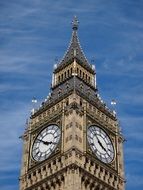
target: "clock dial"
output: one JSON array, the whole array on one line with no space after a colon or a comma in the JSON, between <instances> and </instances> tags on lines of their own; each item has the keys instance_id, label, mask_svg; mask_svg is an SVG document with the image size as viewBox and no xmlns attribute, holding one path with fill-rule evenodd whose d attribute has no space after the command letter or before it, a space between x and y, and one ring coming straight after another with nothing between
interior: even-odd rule
<instances>
[{"instance_id":1,"label":"clock dial","mask_svg":"<svg viewBox=\"0 0 143 190\"><path fill-rule=\"evenodd\" d=\"M88 128L87 135L88 142L93 152L94 152L98 159L105 163L109 163L112 162L112 161L114 157L114 150L113 145L109 137L100 127L93 125Z\"/></svg>"},{"instance_id":2,"label":"clock dial","mask_svg":"<svg viewBox=\"0 0 143 190\"><path fill-rule=\"evenodd\" d=\"M32 156L34 160L38 161L42 161L48 158L53 152L57 146L60 140L61 134L61 132L58 126L56 125L50 125L47 127L39 133L34 142L32 148Z\"/></svg>"}]
</instances>

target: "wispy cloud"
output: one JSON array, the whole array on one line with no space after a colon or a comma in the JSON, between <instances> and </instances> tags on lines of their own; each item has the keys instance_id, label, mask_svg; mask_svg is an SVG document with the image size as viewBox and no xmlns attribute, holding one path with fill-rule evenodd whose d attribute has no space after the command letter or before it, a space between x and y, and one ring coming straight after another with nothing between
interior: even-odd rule
<instances>
[{"instance_id":1,"label":"wispy cloud","mask_svg":"<svg viewBox=\"0 0 143 190\"><path fill-rule=\"evenodd\" d=\"M0 138L0 153L1 157L0 158L0 186L2 190L9 190L18 189L18 182L19 170L21 162L20 154L22 153L22 142L19 138L19 136L23 133L25 126L24 127L25 123L24 120L25 120L30 110L29 111L30 107L28 104L22 103L20 105L17 101L17 104L12 107L6 108L2 111L1 110L0 119L0 127L1 125L0 131L1 129Z\"/></svg>"},{"instance_id":2,"label":"wispy cloud","mask_svg":"<svg viewBox=\"0 0 143 190\"><path fill-rule=\"evenodd\" d=\"M0 187L4 190L13 190L18 189L18 183L17 179L19 174L21 154L21 143L18 138L24 130L25 121L29 114L31 107L30 101L33 96L37 96L40 100L44 97L46 97L50 87L52 71L55 57L62 57L70 39L71 28L70 24L73 16L76 15L79 17L79 37L83 48L89 60L94 56L97 72L97 80L101 96L108 102L113 98L117 99L117 104L116 108L120 119L124 134L127 139L125 146L125 158L127 174L127 189L133 190L136 189L142 189L143 185L141 181L143 174L140 170L142 162L142 148L143 142L142 137L143 131L141 126L143 122L142 116L143 94L142 86L143 76L142 77L143 67L142 61L143 59L142 53L143 47L143 26L142 21L143 17L142 10L143 3L140 1L129 0L125 1L113 0L107 2L106 0L74 1L68 1L62 0L53 2L52 0L46 1L37 0L25 1L20 0L6 1L0 1L0 103L1 107L0 122L1 129L0 138L0 166L1 170L0 175ZM135 166L136 170L133 174L131 165ZM132 181L136 182L135 186Z\"/></svg>"},{"instance_id":3,"label":"wispy cloud","mask_svg":"<svg viewBox=\"0 0 143 190\"><path fill-rule=\"evenodd\" d=\"M30 105L20 104L17 103L17 107L15 104L15 107L9 109L2 112L1 111L0 120L1 131L0 136L1 141L0 148L0 156L1 154L0 161L0 165L1 171L8 171L8 170L12 171L14 169L15 171L16 167L18 170L19 164L16 162L19 161L21 143L19 137L23 132L25 128L25 122L23 123L24 120L26 120L26 118L30 110ZM6 114L7 116L4 115ZM1 175L0 178L1 180Z\"/></svg>"},{"instance_id":4,"label":"wispy cloud","mask_svg":"<svg viewBox=\"0 0 143 190\"><path fill-rule=\"evenodd\" d=\"M136 188L141 189L143 185L143 183L142 176L134 174L129 174L128 172L126 176L127 180L127 186L129 183L129 187L135 189Z\"/></svg>"}]
</instances>

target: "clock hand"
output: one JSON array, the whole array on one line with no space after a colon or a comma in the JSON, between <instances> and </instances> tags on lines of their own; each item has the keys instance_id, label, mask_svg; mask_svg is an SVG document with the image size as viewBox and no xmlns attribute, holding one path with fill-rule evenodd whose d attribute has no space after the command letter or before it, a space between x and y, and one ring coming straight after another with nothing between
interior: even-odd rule
<instances>
[{"instance_id":1,"label":"clock hand","mask_svg":"<svg viewBox=\"0 0 143 190\"><path fill-rule=\"evenodd\" d=\"M112 150L108 148L107 150L111 152L114 152Z\"/></svg>"},{"instance_id":2,"label":"clock hand","mask_svg":"<svg viewBox=\"0 0 143 190\"><path fill-rule=\"evenodd\" d=\"M36 139L46 145L52 144L51 140L50 142L41 140L39 140L41 139Z\"/></svg>"},{"instance_id":3,"label":"clock hand","mask_svg":"<svg viewBox=\"0 0 143 190\"><path fill-rule=\"evenodd\" d=\"M57 144L57 143L50 141L51 142L40 140L41 139L36 139L46 145L53 144Z\"/></svg>"},{"instance_id":4,"label":"clock hand","mask_svg":"<svg viewBox=\"0 0 143 190\"><path fill-rule=\"evenodd\" d=\"M55 142L49 141L51 142L46 141L42 143L46 144L44 145L54 144L58 144Z\"/></svg>"},{"instance_id":5,"label":"clock hand","mask_svg":"<svg viewBox=\"0 0 143 190\"><path fill-rule=\"evenodd\" d=\"M45 141L38 139L37 140L44 143L45 143Z\"/></svg>"},{"instance_id":6,"label":"clock hand","mask_svg":"<svg viewBox=\"0 0 143 190\"><path fill-rule=\"evenodd\" d=\"M52 144L52 142L44 141L43 144L47 145Z\"/></svg>"},{"instance_id":7,"label":"clock hand","mask_svg":"<svg viewBox=\"0 0 143 190\"><path fill-rule=\"evenodd\" d=\"M111 158L110 153L109 155L108 151L106 151L107 155Z\"/></svg>"},{"instance_id":8,"label":"clock hand","mask_svg":"<svg viewBox=\"0 0 143 190\"><path fill-rule=\"evenodd\" d=\"M100 141L98 137L99 136L96 136L99 144L104 151L107 151Z\"/></svg>"}]
</instances>

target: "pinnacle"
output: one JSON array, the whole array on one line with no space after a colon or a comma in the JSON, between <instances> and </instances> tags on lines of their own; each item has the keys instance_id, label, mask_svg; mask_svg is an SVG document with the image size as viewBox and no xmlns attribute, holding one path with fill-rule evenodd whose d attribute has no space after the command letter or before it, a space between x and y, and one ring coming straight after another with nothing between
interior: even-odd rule
<instances>
[{"instance_id":1,"label":"pinnacle","mask_svg":"<svg viewBox=\"0 0 143 190\"><path fill-rule=\"evenodd\" d=\"M93 71L91 65L88 61L82 49L78 38L78 34L77 32L78 28L78 24L79 22L76 16L75 16L72 22L72 29L73 29L72 33L71 42L70 40L69 46L62 60L61 61L58 65L55 71L55 72L62 69L63 68L67 65L71 63L74 60L72 59L77 59L77 60L82 66L86 67L86 68L91 70L92 73Z\"/></svg>"},{"instance_id":2,"label":"pinnacle","mask_svg":"<svg viewBox=\"0 0 143 190\"><path fill-rule=\"evenodd\" d=\"M79 21L78 20L76 16L74 16L74 18L72 22L72 28L73 30L77 30L78 28Z\"/></svg>"}]
</instances>

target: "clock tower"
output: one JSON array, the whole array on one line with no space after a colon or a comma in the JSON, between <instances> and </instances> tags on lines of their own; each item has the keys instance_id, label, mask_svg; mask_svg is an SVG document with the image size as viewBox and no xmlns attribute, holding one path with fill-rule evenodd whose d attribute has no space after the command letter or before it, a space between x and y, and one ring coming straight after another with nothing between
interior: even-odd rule
<instances>
[{"instance_id":1,"label":"clock tower","mask_svg":"<svg viewBox=\"0 0 143 190\"><path fill-rule=\"evenodd\" d=\"M90 64L86 58L80 45L77 32L78 28L78 19L75 17L72 24L72 37L68 48L62 60L54 68L52 82L51 93L38 109L31 114L28 126L22 137L23 141L23 153L20 180L20 190L124 190L124 175L123 152L123 142L124 140L119 129L119 123L114 112L111 111L101 99L99 95L96 83L96 71L94 66Z\"/></svg>"}]
</instances>

